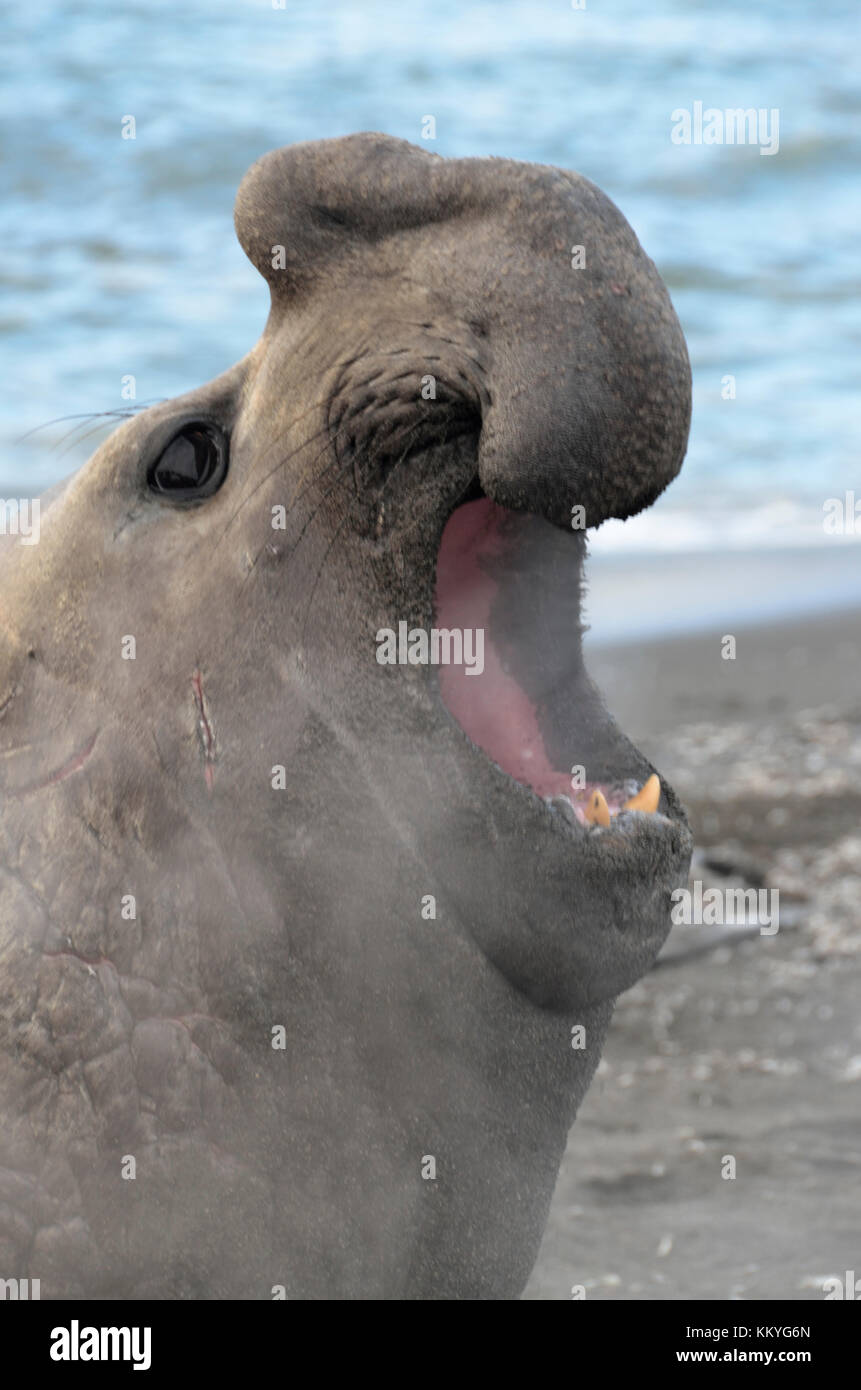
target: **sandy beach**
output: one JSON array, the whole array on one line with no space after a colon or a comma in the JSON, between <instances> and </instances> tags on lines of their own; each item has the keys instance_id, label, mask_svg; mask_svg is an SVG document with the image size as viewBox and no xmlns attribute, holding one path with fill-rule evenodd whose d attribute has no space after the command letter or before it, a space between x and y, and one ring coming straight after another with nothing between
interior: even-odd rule
<instances>
[{"instance_id":1,"label":"sandy beach","mask_svg":"<svg viewBox=\"0 0 861 1390\"><path fill-rule=\"evenodd\" d=\"M525 1296L531 1299L570 1299L573 1285L583 1285L588 1299L822 1299L824 1279L861 1269L861 807L861 609L737 631L736 660L721 659L720 629L700 635L592 648L588 666L622 725L674 786L688 809L697 845L692 876L707 885L779 888L780 926L771 937L752 930L676 926L656 969L620 1000L602 1062L572 1131L539 1259ZM736 1178L722 1177L728 1155L735 1159Z\"/></svg>"}]
</instances>

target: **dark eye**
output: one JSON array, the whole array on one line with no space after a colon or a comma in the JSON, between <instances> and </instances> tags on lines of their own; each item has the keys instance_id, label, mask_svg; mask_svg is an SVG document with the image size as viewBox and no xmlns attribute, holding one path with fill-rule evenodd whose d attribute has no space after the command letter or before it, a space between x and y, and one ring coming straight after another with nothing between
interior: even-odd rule
<instances>
[{"instance_id":1,"label":"dark eye","mask_svg":"<svg viewBox=\"0 0 861 1390\"><path fill-rule=\"evenodd\" d=\"M228 437L217 427L208 423L193 423L185 426L175 435L148 471L147 482L152 491L172 501L194 500L210 496L216 492L223 482L227 472L228 454Z\"/></svg>"}]
</instances>

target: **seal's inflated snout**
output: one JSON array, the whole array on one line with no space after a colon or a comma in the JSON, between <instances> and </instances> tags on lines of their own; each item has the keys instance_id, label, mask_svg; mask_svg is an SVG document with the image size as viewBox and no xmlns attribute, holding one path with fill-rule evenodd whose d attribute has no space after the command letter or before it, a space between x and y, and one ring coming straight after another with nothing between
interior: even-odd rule
<instances>
[{"instance_id":1,"label":"seal's inflated snout","mask_svg":"<svg viewBox=\"0 0 861 1390\"><path fill-rule=\"evenodd\" d=\"M617 208L588 180L566 171L496 159L444 160L388 136L363 135L337 141L295 146L267 155L246 175L237 197L235 226L246 252L270 284L275 319L315 299L337 294L356 300L364 283L375 292L359 314L384 314L399 299L386 346L393 349L404 319L466 327L483 360L485 381L478 472L483 491L501 505L535 511L567 526L573 505L583 505L590 528L610 516L627 517L653 501L682 465L690 417L690 372L683 336L660 277ZM435 359L445 370L446 354L420 355L423 374L431 374ZM447 356L453 365L459 345L452 341Z\"/></svg>"}]
</instances>

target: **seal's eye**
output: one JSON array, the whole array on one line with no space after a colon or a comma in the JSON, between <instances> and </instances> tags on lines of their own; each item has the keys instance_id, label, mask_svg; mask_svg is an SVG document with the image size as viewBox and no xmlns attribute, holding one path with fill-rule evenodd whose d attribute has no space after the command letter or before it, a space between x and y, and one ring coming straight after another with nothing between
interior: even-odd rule
<instances>
[{"instance_id":1,"label":"seal's eye","mask_svg":"<svg viewBox=\"0 0 861 1390\"><path fill-rule=\"evenodd\" d=\"M227 472L228 452L228 437L214 424L194 422L186 425L175 435L149 469L147 477L149 489L171 501L187 501L205 498L215 493L223 482Z\"/></svg>"}]
</instances>

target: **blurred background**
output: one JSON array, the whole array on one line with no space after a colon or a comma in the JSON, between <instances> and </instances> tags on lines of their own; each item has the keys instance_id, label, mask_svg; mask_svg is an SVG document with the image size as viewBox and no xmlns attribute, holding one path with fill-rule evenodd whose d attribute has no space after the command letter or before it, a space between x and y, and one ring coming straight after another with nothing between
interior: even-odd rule
<instances>
[{"instance_id":1,"label":"blurred background","mask_svg":"<svg viewBox=\"0 0 861 1390\"><path fill-rule=\"evenodd\" d=\"M84 460L103 436L93 420L46 425L57 417L122 408L121 380L134 375L138 403L183 393L219 373L249 350L266 320L267 292L234 240L231 204L244 171L261 153L284 143L376 129L420 143L424 116L436 117L436 139L425 144L442 155L498 155L572 167L595 181L618 203L669 285L688 340L694 373L694 414L689 455L682 475L653 510L626 525L611 522L595 536L591 610L597 640L853 604L861 598L860 533L836 538L823 532L823 502L860 488L857 447L861 290L859 267L861 91L857 78L856 0L762 0L755 6L683 0L589 0L578 10L568 0L409 4L240 0L230 4L81 0L74 7L49 1L36 6L5 6L0 122L3 155L0 224L2 247L0 496L34 495ZM755 146L673 144L671 112L709 106L779 109L779 151L768 157ZM671 613L659 600L671 557L678 587ZM122 117L135 116L136 139L121 139Z\"/></svg>"}]
</instances>

